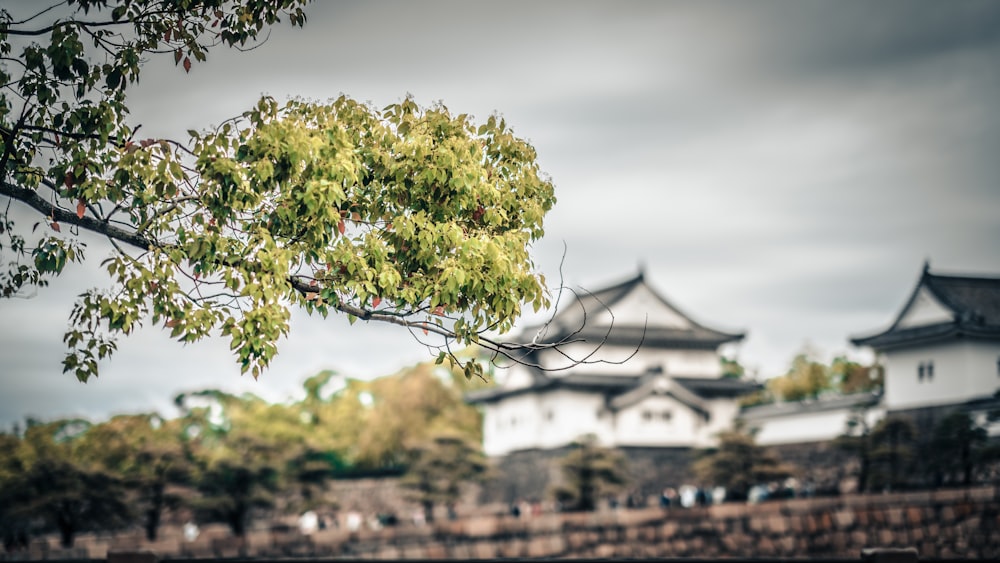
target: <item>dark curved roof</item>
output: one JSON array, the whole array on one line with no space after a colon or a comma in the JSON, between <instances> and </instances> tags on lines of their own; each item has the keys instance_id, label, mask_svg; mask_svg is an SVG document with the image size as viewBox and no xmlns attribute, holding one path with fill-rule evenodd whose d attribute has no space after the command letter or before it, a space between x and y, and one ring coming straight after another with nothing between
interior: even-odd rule
<instances>
[{"instance_id":1,"label":"dark curved roof","mask_svg":"<svg viewBox=\"0 0 1000 563\"><path fill-rule=\"evenodd\" d=\"M507 389L499 387L479 390L467 393L464 399L470 403L489 403L517 395L560 389L569 389L602 393L611 398L638 389L651 379L660 376L654 372L640 375L590 374L571 374L538 380L528 386L511 389ZM721 397L732 398L760 389L762 384L750 381L728 378L666 377L689 392L703 399L708 399Z\"/></svg>"},{"instance_id":2,"label":"dark curved roof","mask_svg":"<svg viewBox=\"0 0 1000 563\"><path fill-rule=\"evenodd\" d=\"M638 275L623 282L592 292L577 294L574 300L555 315L538 343L552 343L567 339L596 343L631 346L639 345L656 348L714 349L723 344L743 340L745 332L728 332L709 328L695 321L665 298L646 281L644 273L640 271ZM588 317L605 310L613 310L615 305L643 286L665 306L689 322L690 328L656 326L655 319L648 325L608 324L597 324ZM535 334L541 326L527 327L522 334Z\"/></svg>"},{"instance_id":3,"label":"dark curved roof","mask_svg":"<svg viewBox=\"0 0 1000 563\"><path fill-rule=\"evenodd\" d=\"M882 349L921 344L959 336L994 339L1000 338L1000 278L994 277L943 275L932 274L926 264L921 277L906 303L889 328L876 334L850 338L852 344ZM951 320L918 326L900 327L900 323L916 299L923 287L951 312Z\"/></svg>"}]
</instances>

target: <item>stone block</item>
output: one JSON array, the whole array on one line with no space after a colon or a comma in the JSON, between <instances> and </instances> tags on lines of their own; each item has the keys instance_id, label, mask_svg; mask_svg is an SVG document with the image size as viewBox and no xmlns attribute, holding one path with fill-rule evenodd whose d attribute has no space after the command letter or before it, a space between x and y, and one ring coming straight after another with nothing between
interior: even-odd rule
<instances>
[{"instance_id":1,"label":"stone block","mask_svg":"<svg viewBox=\"0 0 1000 563\"><path fill-rule=\"evenodd\" d=\"M532 558L537 558L544 557L550 554L550 543L545 538L539 537L535 537L527 540L527 557Z\"/></svg>"},{"instance_id":2,"label":"stone block","mask_svg":"<svg viewBox=\"0 0 1000 563\"><path fill-rule=\"evenodd\" d=\"M425 549L426 557L432 559L437 560L441 560L445 559L447 554L444 546L441 543L435 542L427 545Z\"/></svg>"},{"instance_id":3,"label":"stone block","mask_svg":"<svg viewBox=\"0 0 1000 563\"><path fill-rule=\"evenodd\" d=\"M853 511L849 510L841 510L834 513L833 518L838 528L843 529L849 529L855 524L855 515Z\"/></svg>"},{"instance_id":4,"label":"stone block","mask_svg":"<svg viewBox=\"0 0 1000 563\"><path fill-rule=\"evenodd\" d=\"M498 556L498 551L496 545L488 541L480 541L475 544L474 554L475 558L482 559L492 559Z\"/></svg>"},{"instance_id":5,"label":"stone block","mask_svg":"<svg viewBox=\"0 0 1000 563\"><path fill-rule=\"evenodd\" d=\"M904 525L904 512L902 508L891 508L887 510L887 520L890 526L896 527L900 527Z\"/></svg>"},{"instance_id":6,"label":"stone block","mask_svg":"<svg viewBox=\"0 0 1000 563\"><path fill-rule=\"evenodd\" d=\"M606 543L596 546L594 554L598 559L609 559L614 558L616 554L615 545Z\"/></svg>"},{"instance_id":7,"label":"stone block","mask_svg":"<svg viewBox=\"0 0 1000 563\"><path fill-rule=\"evenodd\" d=\"M107 554L107 563L158 563L159 559L158 555L151 551L112 551Z\"/></svg>"},{"instance_id":8,"label":"stone block","mask_svg":"<svg viewBox=\"0 0 1000 563\"><path fill-rule=\"evenodd\" d=\"M678 530L679 524L675 521L671 520L664 523L661 529L661 538L668 539L674 537Z\"/></svg>"},{"instance_id":9,"label":"stone block","mask_svg":"<svg viewBox=\"0 0 1000 563\"><path fill-rule=\"evenodd\" d=\"M878 540L880 545L887 546L893 546L896 542L896 538L893 532L887 529L883 529L878 531Z\"/></svg>"},{"instance_id":10,"label":"stone block","mask_svg":"<svg viewBox=\"0 0 1000 563\"><path fill-rule=\"evenodd\" d=\"M866 548L862 550L861 555L862 561L874 563L916 563L918 560L918 554L916 549L912 547L904 548L881 548Z\"/></svg>"},{"instance_id":11,"label":"stone block","mask_svg":"<svg viewBox=\"0 0 1000 563\"><path fill-rule=\"evenodd\" d=\"M773 515L768 520L768 528L773 532L777 534L784 534L788 532L787 518L780 515Z\"/></svg>"}]
</instances>

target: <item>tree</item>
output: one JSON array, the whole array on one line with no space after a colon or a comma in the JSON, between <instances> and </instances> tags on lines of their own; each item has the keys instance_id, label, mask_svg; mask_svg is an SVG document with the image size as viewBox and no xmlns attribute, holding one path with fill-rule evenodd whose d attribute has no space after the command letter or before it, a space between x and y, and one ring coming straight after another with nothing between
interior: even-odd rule
<instances>
[{"instance_id":1,"label":"tree","mask_svg":"<svg viewBox=\"0 0 1000 563\"><path fill-rule=\"evenodd\" d=\"M720 356L720 361L722 372L722 377L733 379L742 379L745 375L745 370L744 366L740 364L738 360L730 358L724 356Z\"/></svg>"},{"instance_id":2,"label":"tree","mask_svg":"<svg viewBox=\"0 0 1000 563\"><path fill-rule=\"evenodd\" d=\"M155 414L134 415L119 415L92 427L83 438L89 443L96 461L108 471L120 476L126 485L136 493L138 505L142 507L146 537L150 541L156 541L163 513L169 508L180 506L181 498L167 489L172 485L189 483L193 468L182 439L181 420L166 420Z\"/></svg>"},{"instance_id":3,"label":"tree","mask_svg":"<svg viewBox=\"0 0 1000 563\"><path fill-rule=\"evenodd\" d=\"M115 251L104 261L112 286L85 292L71 311L63 369L83 381L98 374L97 361L113 353L117 336L128 335L144 322L161 323L180 342L197 341L216 331L228 338L243 371L258 376L274 356L278 339L287 333L291 306L324 316L334 311L355 319L390 323L442 338L439 359L460 364L468 378L482 373L482 364L454 356L451 345L477 343L497 356L526 348L486 338L485 331L507 332L526 303L536 310L548 305L544 276L535 273L527 246L543 234L542 220L555 201L552 183L540 174L533 146L514 136L504 119L492 115L482 125L441 105L423 109L409 98L380 110L344 97L323 103L295 100L282 104L268 97L212 130L188 130L189 139L141 138L129 119L128 86L138 81L145 65L167 57L187 70L217 46L239 48L257 41L268 26L286 18L294 25L304 24L303 0L202 0L198 2L162 2L158 0L72 0L19 19L0 9L0 54L6 63L0 73L1 193L36 214L43 233L38 238L4 210L0 226L11 261L0 279L0 294L10 296L62 273L68 264L85 260L85 249L68 231L81 228L107 237ZM12 54L17 40L31 39L19 55Z\"/></svg>"},{"instance_id":4,"label":"tree","mask_svg":"<svg viewBox=\"0 0 1000 563\"><path fill-rule=\"evenodd\" d=\"M830 365L830 378L834 386L840 393L847 394L866 392L881 392L884 386L884 375L882 367L878 365L865 366L850 360L844 356L837 356Z\"/></svg>"},{"instance_id":5,"label":"tree","mask_svg":"<svg viewBox=\"0 0 1000 563\"><path fill-rule=\"evenodd\" d=\"M853 408L847 419L844 433L837 437L834 442L841 449L854 453L858 458L859 466L857 478L857 492L865 492L868 488L872 461L872 447L871 428L868 422L868 407Z\"/></svg>"},{"instance_id":6,"label":"tree","mask_svg":"<svg viewBox=\"0 0 1000 563\"><path fill-rule=\"evenodd\" d=\"M399 484L409 490L412 499L420 503L424 510L425 518L428 522L434 521L433 509L436 504L444 504L451 509L460 498L463 483L480 482L487 478L489 466L479 447L466 437L452 432L436 435L429 440L411 444L408 450L408 466Z\"/></svg>"},{"instance_id":7,"label":"tree","mask_svg":"<svg viewBox=\"0 0 1000 563\"><path fill-rule=\"evenodd\" d=\"M727 499L743 500L747 499L751 488L756 485L786 478L792 475L794 470L791 466L784 464L769 451L757 444L753 432L747 432L741 424L737 423L733 429L719 433L718 437L719 443L718 447L703 451L692 467L693 471L703 483L725 487Z\"/></svg>"},{"instance_id":8,"label":"tree","mask_svg":"<svg viewBox=\"0 0 1000 563\"><path fill-rule=\"evenodd\" d=\"M795 356L788 372L783 376L774 378L768 381L767 386L776 396L785 401L801 401L807 399L816 399L824 391L831 390L833 386L826 366L812 358L810 352L804 352Z\"/></svg>"},{"instance_id":9,"label":"tree","mask_svg":"<svg viewBox=\"0 0 1000 563\"><path fill-rule=\"evenodd\" d=\"M80 450L87 445L79 439L90 425L83 420L62 420L48 423L33 423L29 425L14 452L13 459L6 460L6 468L0 475L0 497L3 501L5 518L31 527L37 522L40 531L56 530L60 537L60 544L66 548L72 547L77 533L87 530L113 529L126 523L132 512L126 501L126 491L121 479L112 473L84 462L88 456ZM5 450L11 446L8 440Z\"/></svg>"},{"instance_id":10,"label":"tree","mask_svg":"<svg viewBox=\"0 0 1000 563\"><path fill-rule=\"evenodd\" d=\"M947 482L969 486L972 482L975 469L983 461L988 435L986 429L978 425L967 412L957 411L944 416L935 426L924 457L929 463L935 486L940 486Z\"/></svg>"},{"instance_id":11,"label":"tree","mask_svg":"<svg viewBox=\"0 0 1000 563\"><path fill-rule=\"evenodd\" d=\"M626 460L620 452L600 446L595 435L589 434L582 437L571 445L571 450L560 462L564 482L553 488L553 496L564 506L571 510L592 511L596 509L598 498L602 495L614 493L620 490L627 482Z\"/></svg>"},{"instance_id":12,"label":"tree","mask_svg":"<svg viewBox=\"0 0 1000 563\"><path fill-rule=\"evenodd\" d=\"M870 485L873 490L892 490L904 488L910 480L907 471L913 459L915 430L913 424L906 418L899 416L888 416L878 422L871 433L871 464Z\"/></svg>"}]
</instances>

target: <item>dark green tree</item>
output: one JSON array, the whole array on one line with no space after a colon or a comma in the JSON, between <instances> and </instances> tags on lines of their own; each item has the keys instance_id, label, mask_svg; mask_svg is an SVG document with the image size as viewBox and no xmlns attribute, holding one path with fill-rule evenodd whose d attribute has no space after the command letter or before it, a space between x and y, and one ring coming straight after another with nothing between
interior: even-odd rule
<instances>
[{"instance_id":1,"label":"dark green tree","mask_svg":"<svg viewBox=\"0 0 1000 563\"><path fill-rule=\"evenodd\" d=\"M465 436L452 432L452 433L434 435L431 439L412 444L407 450L408 463L406 471L399 483L409 491L410 498L422 505L427 522L431 522L434 518L433 512L435 505L446 505L451 510L462 494L462 486L467 483L481 482L487 478L490 468L488 463L479 446Z\"/></svg>"},{"instance_id":2,"label":"dark green tree","mask_svg":"<svg viewBox=\"0 0 1000 563\"><path fill-rule=\"evenodd\" d=\"M732 430L719 433L717 447L703 451L691 468L703 484L725 487L727 499L747 500L751 486L785 479L794 473L794 468L782 462L767 449L757 444L753 432L747 432L739 422Z\"/></svg>"},{"instance_id":3,"label":"dark green tree","mask_svg":"<svg viewBox=\"0 0 1000 563\"><path fill-rule=\"evenodd\" d=\"M836 438L834 442L836 446L857 456L859 466L857 477L857 492L864 492L868 489L872 460L872 448L871 427L868 423L868 408L854 408L847 419L845 432Z\"/></svg>"},{"instance_id":4,"label":"dark green tree","mask_svg":"<svg viewBox=\"0 0 1000 563\"><path fill-rule=\"evenodd\" d=\"M37 522L41 532L53 530L58 532L61 545L66 548L72 547L77 534L83 531L112 529L125 525L132 515L127 499L127 490L119 476L85 461L89 456L80 437L90 425L83 420L61 420L49 423L35 423L28 426L14 454L14 458L6 461L0 484L0 498L5 506L5 519L30 523Z\"/></svg>"},{"instance_id":5,"label":"dark green tree","mask_svg":"<svg viewBox=\"0 0 1000 563\"><path fill-rule=\"evenodd\" d=\"M136 415L119 415L92 427L83 438L90 444L89 450L94 457L94 461L110 472L120 476L135 496L135 505L143 514L145 534L148 540L155 542L164 511L180 507L182 497L169 491L171 485L184 485L190 482L193 466L184 443L182 428L179 419L165 420L157 414L140 414Z\"/></svg>"},{"instance_id":6,"label":"dark green tree","mask_svg":"<svg viewBox=\"0 0 1000 563\"><path fill-rule=\"evenodd\" d=\"M591 511L596 509L600 496L617 493L628 483L627 464L625 457L618 451L600 446L595 435L589 433L571 444L571 450L560 462L563 482L552 488L552 495L568 510Z\"/></svg>"},{"instance_id":7,"label":"dark green tree","mask_svg":"<svg viewBox=\"0 0 1000 563\"><path fill-rule=\"evenodd\" d=\"M877 423L871 433L871 463L870 484L872 490L896 490L906 488L910 483L910 471L916 449L914 426L909 419L899 416L888 416Z\"/></svg>"},{"instance_id":8,"label":"dark green tree","mask_svg":"<svg viewBox=\"0 0 1000 563\"><path fill-rule=\"evenodd\" d=\"M975 469L984 461L988 436L987 431L976 423L967 412L957 411L945 416L935 425L931 439L927 445L924 458L930 468L933 484L939 486L946 484L960 484L968 486L972 484Z\"/></svg>"}]
</instances>

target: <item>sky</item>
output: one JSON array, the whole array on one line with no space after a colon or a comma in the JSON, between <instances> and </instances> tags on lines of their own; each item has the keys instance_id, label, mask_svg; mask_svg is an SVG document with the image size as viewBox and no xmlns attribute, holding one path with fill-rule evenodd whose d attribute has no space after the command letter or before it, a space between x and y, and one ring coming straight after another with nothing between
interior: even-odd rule
<instances>
[{"instance_id":1,"label":"sky","mask_svg":"<svg viewBox=\"0 0 1000 563\"><path fill-rule=\"evenodd\" d=\"M593 290L630 278L642 268L653 286L696 321L719 330L747 332L744 342L726 351L760 379L785 373L793 356L807 347L825 361L840 353L867 362L871 353L851 347L848 338L888 327L918 280L925 261L938 273L1000 275L1000 1L781 1L717 2L654 2L397 2L375 1L318 2L307 7L305 28L276 27L265 44L248 52L217 50L186 74L169 59L150 59L130 97L134 120L147 135L183 138L186 129L203 129L248 109L262 94L323 100L345 94L381 107L411 95L423 106L437 102L481 120L496 112L537 149L539 165L555 184L558 203L545 219L546 236L532 247L539 272L570 286ZM277 358L259 381L242 375L226 341L220 339L185 345L172 341L160 327L148 326L125 340L97 378L83 385L61 371L62 337L74 299L87 288L108 285L96 264L111 251L98 237L85 237L92 263L68 268L64 275L30 297L0 301L0 427L22 419L76 416L98 419L117 413L156 410L169 415L171 398L179 392L210 388L253 393L274 401L300 397L302 380L326 368L358 379L386 375L432 356L403 329L295 314Z\"/></svg>"}]
</instances>

